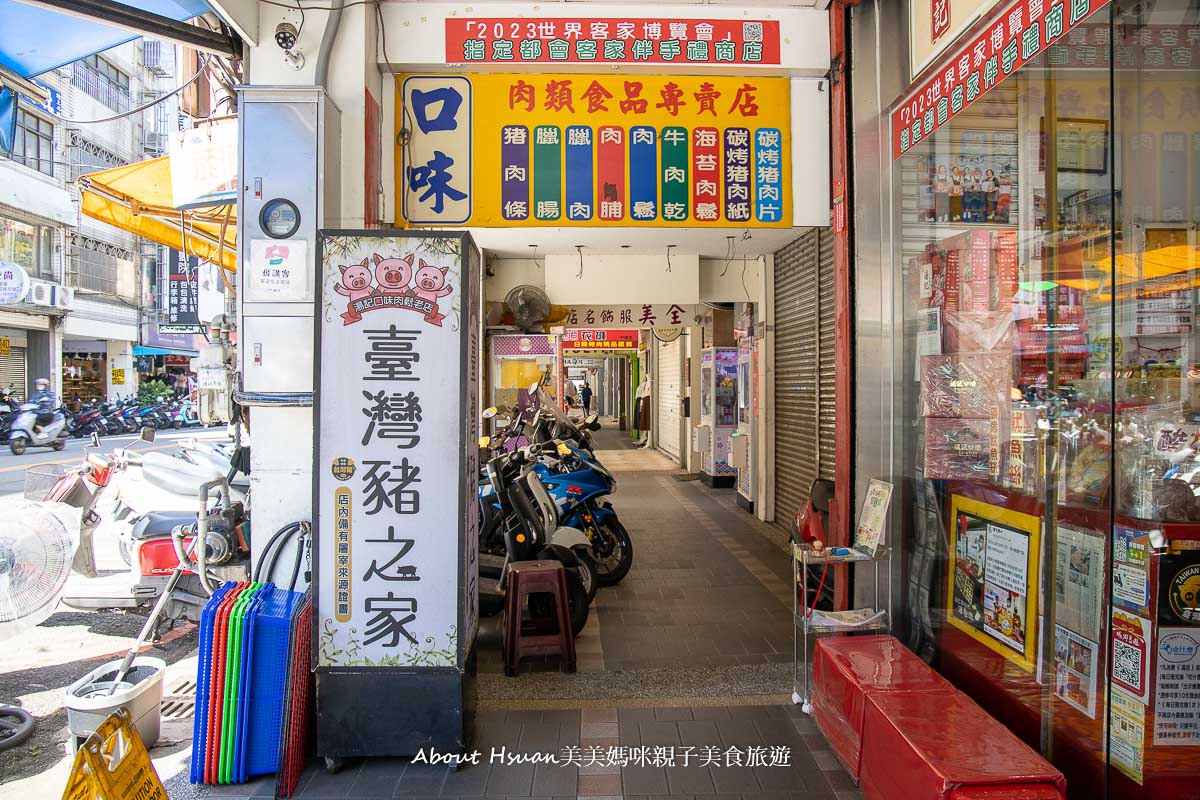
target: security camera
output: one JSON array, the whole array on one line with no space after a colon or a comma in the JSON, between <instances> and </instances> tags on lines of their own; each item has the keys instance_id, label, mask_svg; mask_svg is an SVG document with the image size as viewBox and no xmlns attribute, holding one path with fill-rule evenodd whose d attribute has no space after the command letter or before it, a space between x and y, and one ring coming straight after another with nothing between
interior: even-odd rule
<instances>
[{"instance_id":1,"label":"security camera","mask_svg":"<svg viewBox=\"0 0 1200 800\"><path fill-rule=\"evenodd\" d=\"M295 47L298 36L298 30L292 23L284 21L279 23L276 27L274 36L275 40L279 47L285 51L290 51Z\"/></svg>"}]
</instances>

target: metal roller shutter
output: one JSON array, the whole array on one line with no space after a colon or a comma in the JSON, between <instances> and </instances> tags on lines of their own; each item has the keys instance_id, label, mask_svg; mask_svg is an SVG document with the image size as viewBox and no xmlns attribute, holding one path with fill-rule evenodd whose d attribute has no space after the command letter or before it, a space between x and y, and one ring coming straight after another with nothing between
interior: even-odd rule
<instances>
[{"instance_id":1,"label":"metal roller shutter","mask_svg":"<svg viewBox=\"0 0 1200 800\"><path fill-rule=\"evenodd\" d=\"M810 229L775 254L774 282L775 350L775 458L774 470L776 521L783 526L789 526L797 510L807 502L810 485L818 475L819 459L818 393L819 389L819 230Z\"/></svg>"},{"instance_id":2,"label":"metal roller shutter","mask_svg":"<svg viewBox=\"0 0 1200 800\"><path fill-rule=\"evenodd\" d=\"M11 386L15 395L21 398L25 398L27 385L26 364L26 348L13 345L9 347L9 356L0 355L0 388L6 389Z\"/></svg>"},{"instance_id":3,"label":"metal roller shutter","mask_svg":"<svg viewBox=\"0 0 1200 800\"><path fill-rule=\"evenodd\" d=\"M682 376L682 336L671 343L654 342L652 346L656 347L655 360L656 377L654 386L657 396L655 427L658 448L679 461L681 448L680 437L680 404Z\"/></svg>"},{"instance_id":4,"label":"metal roller shutter","mask_svg":"<svg viewBox=\"0 0 1200 800\"><path fill-rule=\"evenodd\" d=\"M836 370L835 346L836 314L834 266L834 236L830 229L821 229L819 252L819 366L818 424L819 434L819 477L831 480L835 479L836 455L836 438L835 434L836 404L835 374Z\"/></svg>"}]
</instances>

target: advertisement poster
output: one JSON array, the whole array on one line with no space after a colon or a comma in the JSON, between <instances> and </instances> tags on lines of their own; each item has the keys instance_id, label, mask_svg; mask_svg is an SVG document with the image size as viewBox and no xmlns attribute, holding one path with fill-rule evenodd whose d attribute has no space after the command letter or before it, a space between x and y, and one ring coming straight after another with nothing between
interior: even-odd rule
<instances>
[{"instance_id":1,"label":"advertisement poster","mask_svg":"<svg viewBox=\"0 0 1200 800\"><path fill-rule=\"evenodd\" d=\"M1183 625L1200 626L1200 551L1186 551L1182 553L1161 556L1159 571L1158 621L1160 625Z\"/></svg>"},{"instance_id":2,"label":"advertisement poster","mask_svg":"<svg viewBox=\"0 0 1200 800\"><path fill-rule=\"evenodd\" d=\"M248 300L257 301L300 302L310 299L308 286L307 245L305 240L296 238L286 241L270 239L254 239L250 240ZM379 265L371 264L372 270Z\"/></svg>"},{"instance_id":3,"label":"advertisement poster","mask_svg":"<svg viewBox=\"0 0 1200 800\"><path fill-rule=\"evenodd\" d=\"M867 493L863 503L862 510L854 539L854 547L874 557L880 544L892 493L894 487L889 483L874 478L869 481Z\"/></svg>"},{"instance_id":4,"label":"advertisement poster","mask_svg":"<svg viewBox=\"0 0 1200 800\"><path fill-rule=\"evenodd\" d=\"M1037 592L1033 582L1038 572L1038 561L1040 520L1035 517L959 496L953 494L951 506L951 562L949 566L948 617L950 623L1027 671L1034 671L1037 639Z\"/></svg>"},{"instance_id":5,"label":"advertisement poster","mask_svg":"<svg viewBox=\"0 0 1200 800\"><path fill-rule=\"evenodd\" d=\"M183 257L179 251L172 249L169 252L168 270L164 284L166 319L158 327L161 332L168 333L196 334L203 331L199 318L199 300L198 259L194 256Z\"/></svg>"},{"instance_id":6,"label":"advertisement poster","mask_svg":"<svg viewBox=\"0 0 1200 800\"><path fill-rule=\"evenodd\" d=\"M1147 568L1148 537L1144 532L1116 525L1113 549L1113 600L1121 606L1148 616L1150 598Z\"/></svg>"},{"instance_id":7,"label":"advertisement poster","mask_svg":"<svg viewBox=\"0 0 1200 800\"><path fill-rule=\"evenodd\" d=\"M1110 763L1129 778L1142 785L1145 729L1145 704L1131 697L1119 689L1114 689L1110 695L1110 720L1109 759Z\"/></svg>"},{"instance_id":8,"label":"advertisement poster","mask_svg":"<svg viewBox=\"0 0 1200 800\"><path fill-rule=\"evenodd\" d=\"M1200 675L1200 633L1194 628L1160 628L1157 647L1157 660L1154 709L1153 745L1200 746L1200 704L1195 699L1198 673Z\"/></svg>"},{"instance_id":9,"label":"advertisement poster","mask_svg":"<svg viewBox=\"0 0 1200 800\"><path fill-rule=\"evenodd\" d=\"M893 158L898 158L930 135L1030 61L1041 58L1044 50L1064 39L1067 33L1082 23L1095 11L1107 5L1108 0L1071 0L1054 4L1038 5L1039 13L1026 15L1027 0L1015 0L1004 6L992 23L941 59L924 80L901 102L894 107L891 117Z\"/></svg>"},{"instance_id":10,"label":"advertisement poster","mask_svg":"<svg viewBox=\"0 0 1200 800\"><path fill-rule=\"evenodd\" d=\"M1150 648L1152 644L1152 623L1146 619L1114 608L1112 612L1112 683L1132 695L1144 704L1149 702L1149 678Z\"/></svg>"},{"instance_id":11,"label":"advertisement poster","mask_svg":"<svg viewBox=\"0 0 1200 800\"><path fill-rule=\"evenodd\" d=\"M1054 688L1055 695L1090 718L1095 719L1096 711L1098 644L1060 625L1055 624L1055 650L1054 663L1055 667Z\"/></svg>"},{"instance_id":12,"label":"advertisement poster","mask_svg":"<svg viewBox=\"0 0 1200 800\"><path fill-rule=\"evenodd\" d=\"M477 448L464 446L478 417L472 381L479 379L476 359L467 355L467 337L476 336L470 299L477 289L474 271L464 274L469 238L429 236L385 236L371 232L324 232L320 238L321 294L319 307L316 506L321 540L317 553L317 660L320 667L456 666L460 618L468 636L473 628L475 594L460 595L455 586L473 586L473 541L474 483L468 493L461 477L476 470Z\"/></svg>"},{"instance_id":13,"label":"advertisement poster","mask_svg":"<svg viewBox=\"0 0 1200 800\"><path fill-rule=\"evenodd\" d=\"M1059 525L1057 529L1057 559L1055 575L1056 622L1094 641L1099 641L1101 624L1102 588L1104 581L1104 542L1100 537L1089 532Z\"/></svg>"},{"instance_id":14,"label":"advertisement poster","mask_svg":"<svg viewBox=\"0 0 1200 800\"><path fill-rule=\"evenodd\" d=\"M780 64L780 33L778 20L739 20L664 18L611 19L603 18L450 18L445 19L446 61L451 64L494 63L508 66L532 63L633 64L648 63L694 65L749 64Z\"/></svg>"},{"instance_id":15,"label":"advertisement poster","mask_svg":"<svg viewBox=\"0 0 1200 800\"><path fill-rule=\"evenodd\" d=\"M397 155L397 196L404 198L404 217L413 224L495 227L563 226L732 227L791 227L790 80L776 77L658 76L639 74L497 74L411 75L398 80L397 127L412 133Z\"/></svg>"}]
</instances>

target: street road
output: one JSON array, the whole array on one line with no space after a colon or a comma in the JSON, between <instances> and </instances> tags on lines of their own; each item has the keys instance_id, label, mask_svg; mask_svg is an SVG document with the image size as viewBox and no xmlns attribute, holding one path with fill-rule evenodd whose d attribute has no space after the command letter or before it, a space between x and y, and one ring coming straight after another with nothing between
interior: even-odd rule
<instances>
[{"instance_id":1,"label":"street road","mask_svg":"<svg viewBox=\"0 0 1200 800\"><path fill-rule=\"evenodd\" d=\"M47 448L31 448L20 456L14 456L5 444L0 444L0 501L12 496L21 496L24 488L25 472L29 467L52 465L72 465L80 463L83 457L83 448L89 444L89 439L69 439L65 449L57 452ZM224 428L194 428L178 431L158 432L154 443L143 443L137 434L106 436L101 441L101 452L108 452L118 447L131 447L136 450L169 449L179 440L191 437L220 435L225 436Z\"/></svg>"}]
</instances>

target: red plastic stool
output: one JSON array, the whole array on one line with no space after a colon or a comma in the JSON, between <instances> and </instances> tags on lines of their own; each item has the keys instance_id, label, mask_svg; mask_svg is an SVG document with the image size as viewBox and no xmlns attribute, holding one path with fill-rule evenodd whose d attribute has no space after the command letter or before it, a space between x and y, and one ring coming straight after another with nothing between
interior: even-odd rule
<instances>
[{"instance_id":1,"label":"red plastic stool","mask_svg":"<svg viewBox=\"0 0 1200 800\"><path fill-rule=\"evenodd\" d=\"M566 574L562 564L556 561L526 561L509 563L506 578L505 602L503 616L503 662L506 676L516 676L521 658L538 655L561 655L563 669L570 673L576 672L576 651L567 596ZM527 597L534 593L553 594L557 628L552 634L541 630L534 625L523 625L522 612Z\"/></svg>"}]
</instances>

